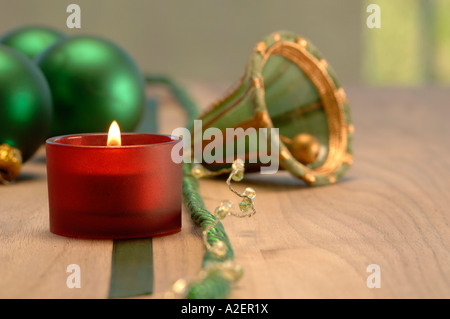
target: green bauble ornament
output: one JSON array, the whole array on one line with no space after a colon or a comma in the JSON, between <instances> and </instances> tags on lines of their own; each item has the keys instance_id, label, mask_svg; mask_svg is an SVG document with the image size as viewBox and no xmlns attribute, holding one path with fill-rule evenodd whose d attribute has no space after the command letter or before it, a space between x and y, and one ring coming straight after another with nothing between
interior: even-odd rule
<instances>
[{"instance_id":1,"label":"green bauble ornament","mask_svg":"<svg viewBox=\"0 0 450 319\"><path fill-rule=\"evenodd\" d=\"M27 26L22 28L11 31L0 38L0 43L10 47L24 54L30 58L33 58L58 41L66 36L57 30L46 27Z\"/></svg>"},{"instance_id":2,"label":"green bauble ornament","mask_svg":"<svg viewBox=\"0 0 450 319\"><path fill-rule=\"evenodd\" d=\"M117 121L122 131L134 131L141 118L145 101L145 88L143 76L137 66L127 53L112 42L100 38L89 36L78 36L62 40L38 56L36 61L46 77L52 93L54 108L54 112L51 135L60 135L93 132L106 132L113 120Z\"/></svg>"},{"instance_id":3,"label":"green bauble ornament","mask_svg":"<svg viewBox=\"0 0 450 319\"><path fill-rule=\"evenodd\" d=\"M50 129L52 106L50 90L45 78L40 69L29 59L24 55L10 48L0 44L0 144L4 143L18 149L22 153L23 161L28 160L45 140Z\"/></svg>"}]
</instances>

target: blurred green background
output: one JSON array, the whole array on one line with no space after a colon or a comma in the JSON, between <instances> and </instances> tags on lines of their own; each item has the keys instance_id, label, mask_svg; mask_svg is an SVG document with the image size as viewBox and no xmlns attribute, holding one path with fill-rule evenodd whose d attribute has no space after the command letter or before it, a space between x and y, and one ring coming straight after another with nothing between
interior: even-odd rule
<instances>
[{"instance_id":1,"label":"blurred green background","mask_svg":"<svg viewBox=\"0 0 450 319\"><path fill-rule=\"evenodd\" d=\"M274 31L289 30L308 38L317 46L335 70L343 85L362 84L413 86L433 84L446 85L450 83L450 0L376 0L372 1L344 0L225 0L171 0L163 1L141 0L13 0L0 0L0 34L24 25L48 25L70 34L89 34L107 37L127 50L145 72L166 74L182 79L223 83L234 82L243 74L249 56L254 46L261 38ZM66 24L66 8L71 2L81 6L81 29L67 29ZM366 24L367 14L366 9L370 3L379 4L381 11L381 29L369 29Z\"/></svg>"}]
</instances>

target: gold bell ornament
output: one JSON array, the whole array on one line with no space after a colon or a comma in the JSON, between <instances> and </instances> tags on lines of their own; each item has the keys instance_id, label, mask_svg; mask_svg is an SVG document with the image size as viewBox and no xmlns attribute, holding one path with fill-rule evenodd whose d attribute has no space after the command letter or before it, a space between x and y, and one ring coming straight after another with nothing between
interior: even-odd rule
<instances>
[{"instance_id":1,"label":"gold bell ornament","mask_svg":"<svg viewBox=\"0 0 450 319\"><path fill-rule=\"evenodd\" d=\"M201 159L201 165L208 171L214 173L228 172L235 158L243 158L246 171L252 171L268 165L261 158L262 153L277 153L277 165L310 185L323 185L334 183L342 177L352 163L352 147L354 127L352 123L350 110L344 90L340 85L332 69L316 48L309 40L290 32L275 32L257 43L249 59L246 71L235 87L209 107L197 120L191 128L191 148L192 158L213 148L216 161ZM277 143L262 142L262 133L277 139ZM226 138L229 129L234 129L233 139ZM214 140L211 136L211 129L222 134L216 134ZM245 148L236 147L245 144Z\"/></svg>"}]
</instances>

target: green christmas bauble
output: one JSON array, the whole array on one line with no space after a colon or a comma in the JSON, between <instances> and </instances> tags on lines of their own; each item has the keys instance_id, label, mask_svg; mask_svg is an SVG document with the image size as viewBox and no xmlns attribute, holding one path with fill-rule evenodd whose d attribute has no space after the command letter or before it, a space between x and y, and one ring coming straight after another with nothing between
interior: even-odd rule
<instances>
[{"instance_id":1,"label":"green christmas bauble","mask_svg":"<svg viewBox=\"0 0 450 319\"><path fill-rule=\"evenodd\" d=\"M46 80L40 69L36 66L34 62L19 52L0 44L0 144L5 143L18 149L22 152L23 161L28 160L45 140L50 129L52 109L52 103L50 90Z\"/></svg>"},{"instance_id":2,"label":"green christmas bauble","mask_svg":"<svg viewBox=\"0 0 450 319\"><path fill-rule=\"evenodd\" d=\"M46 27L40 27L28 26L11 31L0 38L0 43L10 47L24 54L30 58L33 58L61 39L66 37L63 33L54 29Z\"/></svg>"},{"instance_id":3,"label":"green christmas bauble","mask_svg":"<svg viewBox=\"0 0 450 319\"><path fill-rule=\"evenodd\" d=\"M143 76L135 63L125 51L115 44L105 39L89 36L78 36L61 40L36 58L36 62L43 72L49 84L52 93L54 108L51 136L70 134L94 132L106 132L113 120L117 121L122 131L134 131L141 118L145 101L145 88Z\"/></svg>"}]
</instances>

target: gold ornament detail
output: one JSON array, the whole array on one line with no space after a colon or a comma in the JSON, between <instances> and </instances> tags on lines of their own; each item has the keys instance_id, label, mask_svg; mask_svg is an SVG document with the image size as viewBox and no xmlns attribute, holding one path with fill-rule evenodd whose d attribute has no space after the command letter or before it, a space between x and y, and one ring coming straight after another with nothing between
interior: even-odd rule
<instances>
[{"instance_id":1,"label":"gold ornament detail","mask_svg":"<svg viewBox=\"0 0 450 319\"><path fill-rule=\"evenodd\" d=\"M4 143L5 144L0 144L0 184L7 184L13 181L19 174L21 169L22 163L22 155L20 150L9 145Z\"/></svg>"},{"instance_id":2,"label":"gold ornament detail","mask_svg":"<svg viewBox=\"0 0 450 319\"><path fill-rule=\"evenodd\" d=\"M319 154L320 146L319 142L315 137L310 134L306 133L300 133L291 139L284 137L281 138L284 143L287 144L292 155L296 160L305 165L315 162Z\"/></svg>"}]
</instances>

